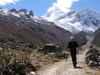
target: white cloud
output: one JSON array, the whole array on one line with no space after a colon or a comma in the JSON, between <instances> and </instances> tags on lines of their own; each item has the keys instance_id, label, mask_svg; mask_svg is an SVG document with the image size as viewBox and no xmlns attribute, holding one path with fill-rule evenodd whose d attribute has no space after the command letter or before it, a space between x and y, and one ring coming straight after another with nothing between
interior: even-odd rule
<instances>
[{"instance_id":1,"label":"white cloud","mask_svg":"<svg viewBox=\"0 0 100 75\"><path fill-rule=\"evenodd\" d=\"M58 3L53 3L53 7L51 7L47 10L51 10L55 7L58 7L64 11L69 11L71 6L72 6L73 2L78 2L80 0L56 0L57 2Z\"/></svg>"},{"instance_id":2,"label":"white cloud","mask_svg":"<svg viewBox=\"0 0 100 75\"><path fill-rule=\"evenodd\" d=\"M62 8L70 8L71 7L73 2L76 2L80 0L57 0L57 1L56 5Z\"/></svg>"},{"instance_id":3,"label":"white cloud","mask_svg":"<svg viewBox=\"0 0 100 75\"><path fill-rule=\"evenodd\" d=\"M21 1L19 0L0 0L0 5L4 5L9 4L11 3L16 4L16 2Z\"/></svg>"}]
</instances>

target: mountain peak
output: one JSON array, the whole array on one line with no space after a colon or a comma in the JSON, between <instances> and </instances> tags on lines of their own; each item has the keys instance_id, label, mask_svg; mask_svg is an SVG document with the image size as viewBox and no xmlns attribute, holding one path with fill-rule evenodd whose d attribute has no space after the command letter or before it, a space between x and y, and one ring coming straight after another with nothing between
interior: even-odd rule
<instances>
[{"instance_id":1,"label":"mountain peak","mask_svg":"<svg viewBox=\"0 0 100 75\"><path fill-rule=\"evenodd\" d=\"M34 16L32 10L28 11L25 9L21 9L17 12L24 15L25 14L29 15L30 16Z\"/></svg>"},{"instance_id":2,"label":"mountain peak","mask_svg":"<svg viewBox=\"0 0 100 75\"><path fill-rule=\"evenodd\" d=\"M15 9L12 9L9 11L17 13L19 12Z\"/></svg>"},{"instance_id":3,"label":"mountain peak","mask_svg":"<svg viewBox=\"0 0 100 75\"><path fill-rule=\"evenodd\" d=\"M27 13L27 10L25 9L21 9L17 12L20 12Z\"/></svg>"},{"instance_id":4,"label":"mountain peak","mask_svg":"<svg viewBox=\"0 0 100 75\"><path fill-rule=\"evenodd\" d=\"M15 10L17 9L10 9L12 10L5 9L1 7L0 8L0 14L5 16L9 15L13 15L17 17L20 17L22 15L26 17L26 18L30 18L30 17L35 15L33 13L32 10L28 11L25 9Z\"/></svg>"},{"instance_id":5,"label":"mountain peak","mask_svg":"<svg viewBox=\"0 0 100 75\"><path fill-rule=\"evenodd\" d=\"M34 16L32 9L31 11L30 9L29 14L29 15Z\"/></svg>"},{"instance_id":6,"label":"mountain peak","mask_svg":"<svg viewBox=\"0 0 100 75\"><path fill-rule=\"evenodd\" d=\"M2 10L3 9L0 5L0 10Z\"/></svg>"},{"instance_id":7,"label":"mountain peak","mask_svg":"<svg viewBox=\"0 0 100 75\"><path fill-rule=\"evenodd\" d=\"M86 33L92 34L96 31L95 30L99 29L97 28L100 27L100 13L98 13L93 10L87 8L75 10L72 10L68 12L65 12L60 9L57 8L56 11L57 9L56 13L55 10L48 11L48 13L42 18L49 20L47 21L52 21L53 22L57 25L73 33L79 33L77 32L84 31ZM49 13L49 17L47 16Z\"/></svg>"}]
</instances>

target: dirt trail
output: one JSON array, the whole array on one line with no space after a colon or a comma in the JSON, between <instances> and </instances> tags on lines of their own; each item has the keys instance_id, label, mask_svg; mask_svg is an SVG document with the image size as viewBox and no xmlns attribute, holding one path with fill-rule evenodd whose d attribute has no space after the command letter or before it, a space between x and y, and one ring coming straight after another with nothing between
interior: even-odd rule
<instances>
[{"instance_id":1,"label":"dirt trail","mask_svg":"<svg viewBox=\"0 0 100 75\"><path fill-rule=\"evenodd\" d=\"M85 63L85 55L87 51L86 49L85 51L80 54L77 55L77 60L78 64L76 65L80 68L73 68L70 56L67 61L63 60L59 62L52 65L48 65L48 67L44 69L39 70L37 73L37 75L100 75L100 71L96 69L92 69L88 67Z\"/></svg>"}]
</instances>

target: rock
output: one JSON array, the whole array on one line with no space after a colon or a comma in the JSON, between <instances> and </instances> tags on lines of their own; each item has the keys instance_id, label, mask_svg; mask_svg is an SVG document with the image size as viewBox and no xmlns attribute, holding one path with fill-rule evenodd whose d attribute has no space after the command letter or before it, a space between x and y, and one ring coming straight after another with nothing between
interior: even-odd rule
<instances>
[{"instance_id":1,"label":"rock","mask_svg":"<svg viewBox=\"0 0 100 75\"><path fill-rule=\"evenodd\" d=\"M36 73L32 71L31 71L29 75L36 75Z\"/></svg>"},{"instance_id":2,"label":"rock","mask_svg":"<svg viewBox=\"0 0 100 75\"><path fill-rule=\"evenodd\" d=\"M21 9L17 12L22 12L27 13L27 10L25 9Z\"/></svg>"},{"instance_id":3,"label":"rock","mask_svg":"<svg viewBox=\"0 0 100 75\"><path fill-rule=\"evenodd\" d=\"M29 11L29 15L34 16L33 12L31 11Z\"/></svg>"},{"instance_id":4,"label":"rock","mask_svg":"<svg viewBox=\"0 0 100 75\"><path fill-rule=\"evenodd\" d=\"M97 63L91 60L89 63L89 66L93 66L94 68L94 66L98 66Z\"/></svg>"},{"instance_id":5,"label":"rock","mask_svg":"<svg viewBox=\"0 0 100 75\"><path fill-rule=\"evenodd\" d=\"M18 66L17 70L18 74L21 74L19 75L24 74L26 73L26 65L23 63L19 63Z\"/></svg>"},{"instance_id":6,"label":"rock","mask_svg":"<svg viewBox=\"0 0 100 75\"><path fill-rule=\"evenodd\" d=\"M36 71L37 69L30 63L26 63L26 66L27 68L33 70L31 71Z\"/></svg>"},{"instance_id":7,"label":"rock","mask_svg":"<svg viewBox=\"0 0 100 75\"><path fill-rule=\"evenodd\" d=\"M14 75L15 74L15 70L14 65L13 63L10 63L6 66L5 67L3 70L3 74L6 75Z\"/></svg>"},{"instance_id":8,"label":"rock","mask_svg":"<svg viewBox=\"0 0 100 75\"><path fill-rule=\"evenodd\" d=\"M19 12L15 9L11 9L10 11L17 13Z\"/></svg>"}]
</instances>

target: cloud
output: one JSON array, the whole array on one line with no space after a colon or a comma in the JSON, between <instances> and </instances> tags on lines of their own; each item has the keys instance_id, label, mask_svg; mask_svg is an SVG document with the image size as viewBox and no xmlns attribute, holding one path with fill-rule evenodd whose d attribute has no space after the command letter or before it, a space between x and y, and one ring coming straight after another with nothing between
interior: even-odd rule
<instances>
[{"instance_id":1,"label":"cloud","mask_svg":"<svg viewBox=\"0 0 100 75\"><path fill-rule=\"evenodd\" d=\"M57 0L57 1L56 5L61 8L70 8L71 7L73 2L76 2L80 0Z\"/></svg>"},{"instance_id":2,"label":"cloud","mask_svg":"<svg viewBox=\"0 0 100 75\"><path fill-rule=\"evenodd\" d=\"M16 2L21 1L19 0L0 0L0 5L4 5L9 4L11 3L16 4Z\"/></svg>"},{"instance_id":3,"label":"cloud","mask_svg":"<svg viewBox=\"0 0 100 75\"><path fill-rule=\"evenodd\" d=\"M52 4L54 5L47 10L51 10L55 7L58 7L64 11L69 11L71 6L72 6L73 2L78 2L80 0L56 0L57 2Z\"/></svg>"}]
</instances>

